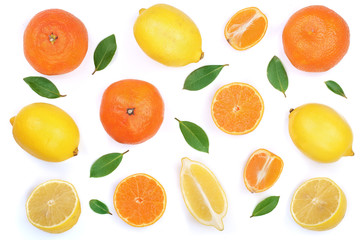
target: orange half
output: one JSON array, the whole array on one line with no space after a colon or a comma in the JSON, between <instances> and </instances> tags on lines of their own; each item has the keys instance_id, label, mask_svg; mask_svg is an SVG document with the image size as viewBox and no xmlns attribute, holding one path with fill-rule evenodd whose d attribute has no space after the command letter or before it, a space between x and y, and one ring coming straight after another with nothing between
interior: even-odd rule
<instances>
[{"instance_id":1,"label":"orange half","mask_svg":"<svg viewBox=\"0 0 360 240\"><path fill-rule=\"evenodd\" d=\"M257 44L264 36L266 32L268 24L267 18L258 8L254 7L250 7L241 10L231 17L231 19L226 23L224 34L226 39L233 48L237 50L245 50Z\"/></svg>"},{"instance_id":2,"label":"orange half","mask_svg":"<svg viewBox=\"0 0 360 240\"><path fill-rule=\"evenodd\" d=\"M139 173L130 176L121 181L117 186L114 195L114 207L119 217L131 226L140 227L148 226L154 223L160 219L164 212L166 207L166 194L164 189L158 181L149 175L143 173Z\"/></svg>"},{"instance_id":3,"label":"orange half","mask_svg":"<svg viewBox=\"0 0 360 240\"><path fill-rule=\"evenodd\" d=\"M249 158L245 167L244 174L244 181L245 185L250 192L255 193L262 192L268 189L273 186L278 179L282 171L284 165L283 161L280 157L265 149L258 149Z\"/></svg>"},{"instance_id":4,"label":"orange half","mask_svg":"<svg viewBox=\"0 0 360 240\"><path fill-rule=\"evenodd\" d=\"M236 135L246 134L254 130L260 122L262 118L264 110L264 103L262 98L258 91L252 86L245 83L235 82L226 85L217 90L213 98L211 106L211 112L214 123L223 131L229 134Z\"/></svg>"}]
</instances>

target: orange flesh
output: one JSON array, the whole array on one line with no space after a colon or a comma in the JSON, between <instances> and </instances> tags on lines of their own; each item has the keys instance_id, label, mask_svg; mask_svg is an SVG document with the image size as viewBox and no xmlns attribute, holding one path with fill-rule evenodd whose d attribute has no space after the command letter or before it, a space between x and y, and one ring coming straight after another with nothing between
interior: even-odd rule
<instances>
[{"instance_id":1,"label":"orange flesh","mask_svg":"<svg viewBox=\"0 0 360 240\"><path fill-rule=\"evenodd\" d=\"M238 12L230 19L225 28L225 36L227 40L231 46L238 50L244 50L249 48L253 46L259 42L263 37L267 29L268 22L266 17L259 9L255 8L246 8Z\"/></svg>"},{"instance_id":2,"label":"orange flesh","mask_svg":"<svg viewBox=\"0 0 360 240\"><path fill-rule=\"evenodd\" d=\"M235 83L222 87L224 88L219 89L214 98L212 106L212 112L214 121L219 128L224 131L231 134L244 134L254 130L259 123L262 117L264 108L262 99L258 92L254 88L247 84L239 83Z\"/></svg>"},{"instance_id":3,"label":"orange flesh","mask_svg":"<svg viewBox=\"0 0 360 240\"><path fill-rule=\"evenodd\" d=\"M248 161L245 168L244 174L244 178L245 184L249 191L254 192L261 192L266 190L273 186L279 177L282 171L283 167L283 162L281 158L270 152L264 149L260 149L255 151Z\"/></svg>"},{"instance_id":4,"label":"orange flesh","mask_svg":"<svg viewBox=\"0 0 360 240\"><path fill-rule=\"evenodd\" d=\"M153 178L145 174L135 174L127 178L120 182L115 191L114 198L114 206L118 214L124 221L133 226L140 227L151 225L157 221L164 213L166 205L166 195L162 186Z\"/></svg>"}]
</instances>

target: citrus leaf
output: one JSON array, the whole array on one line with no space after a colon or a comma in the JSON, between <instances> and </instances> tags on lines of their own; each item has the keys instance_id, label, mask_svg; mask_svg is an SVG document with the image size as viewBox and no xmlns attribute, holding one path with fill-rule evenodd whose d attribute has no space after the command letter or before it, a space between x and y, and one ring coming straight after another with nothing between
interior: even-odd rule
<instances>
[{"instance_id":1,"label":"citrus leaf","mask_svg":"<svg viewBox=\"0 0 360 240\"><path fill-rule=\"evenodd\" d=\"M274 88L282 92L286 98L285 90L286 91L288 87L288 77L285 69L280 59L276 56L274 56L269 63L267 69L267 76L269 81Z\"/></svg>"},{"instance_id":2,"label":"citrus leaf","mask_svg":"<svg viewBox=\"0 0 360 240\"><path fill-rule=\"evenodd\" d=\"M216 78L223 68L224 66L228 66L228 64L224 64L226 65L207 65L199 68L190 73L186 79L184 83L183 89L194 91L200 90L201 89L207 86L216 79Z\"/></svg>"},{"instance_id":3,"label":"citrus leaf","mask_svg":"<svg viewBox=\"0 0 360 240\"><path fill-rule=\"evenodd\" d=\"M252 217L264 215L270 213L277 205L280 197L278 196L270 196L259 203L255 208L251 216L249 217Z\"/></svg>"},{"instance_id":4,"label":"citrus leaf","mask_svg":"<svg viewBox=\"0 0 360 240\"><path fill-rule=\"evenodd\" d=\"M329 90L333 91L332 92L345 98L347 98L343 90L339 84L334 81L330 80L328 81L325 82L325 83Z\"/></svg>"},{"instance_id":5,"label":"citrus leaf","mask_svg":"<svg viewBox=\"0 0 360 240\"><path fill-rule=\"evenodd\" d=\"M191 122L185 121L181 121L176 118L175 119L179 122L179 126L184 138L188 144L196 150L204 152L209 153L209 140L205 132L202 128L195 124Z\"/></svg>"},{"instance_id":6,"label":"citrus leaf","mask_svg":"<svg viewBox=\"0 0 360 240\"><path fill-rule=\"evenodd\" d=\"M97 46L94 53L94 59L95 69L93 73L91 74L93 74L97 71L104 70L111 61L115 53L117 48L116 39L114 33L106 38L101 41Z\"/></svg>"},{"instance_id":7,"label":"citrus leaf","mask_svg":"<svg viewBox=\"0 0 360 240\"><path fill-rule=\"evenodd\" d=\"M43 77L35 76L30 76L32 77L27 77L23 79L30 87L31 89L39 95L46 98L53 99L61 97L65 97L67 95L60 95L59 91L55 85L49 80Z\"/></svg>"},{"instance_id":8,"label":"citrus leaf","mask_svg":"<svg viewBox=\"0 0 360 240\"><path fill-rule=\"evenodd\" d=\"M124 154L128 152L129 150L123 153L110 153L102 156L93 163L90 170L90 177L98 178L99 177L103 177L111 173L118 167L122 160Z\"/></svg>"},{"instance_id":9,"label":"citrus leaf","mask_svg":"<svg viewBox=\"0 0 360 240\"><path fill-rule=\"evenodd\" d=\"M96 199L93 199L89 201L89 205L91 209L95 212L99 214L108 214L112 215L112 214L109 210L107 206L102 202Z\"/></svg>"}]
</instances>

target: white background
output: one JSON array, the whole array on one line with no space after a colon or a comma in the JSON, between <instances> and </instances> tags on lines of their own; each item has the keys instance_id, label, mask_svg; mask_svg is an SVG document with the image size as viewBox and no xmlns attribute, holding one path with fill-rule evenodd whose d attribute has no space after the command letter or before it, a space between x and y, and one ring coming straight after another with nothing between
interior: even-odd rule
<instances>
[{"instance_id":1,"label":"white background","mask_svg":"<svg viewBox=\"0 0 360 240\"><path fill-rule=\"evenodd\" d=\"M96 1L34 1L8 1L2 4L0 17L1 29L0 45L1 87L1 158L0 239L17 239L141 239L145 238L170 239L196 238L219 239L263 239L267 237L285 239L336 239L348 234L353 239L359 239L359 231L360 197L358 180L360 145L359 139L360 123L358 108L360 97L359 90L358 63L360 35L360 16L354 0L290 1L286 0L182 1L162 1L180 9L193 19L202 34L204 59L197 63L178 68L164 66L147 57L138 46L131 31L140 8L146 8L160 2L153 0L112 1L108 0ZM23 53L22 38L26 25L35 14L49 8L60 8L70 12L83 21L89 33L89 46L87 54L80 67L68 74L48 77L68 97L52 100L43 98L34 93L22 79L28 76L41 76L27 62ZM323 4L339 13L347 22L350 28L351 40L349 51L340 63L328 72L320 73L307 73L295 69L284 54L281 38L283 28L290 15L299 9L312 4ZM99 119L99 107L103 91L113 82L127 78L141 79L152 83L158 88L165 102L165 117L161 128L153 138L139 145L123 145L112 140L105 132ZM78 156L60 163L49 163L34 158L21 149L13 139L9 119L23 107L34 102L47 102L60 107L70 114L79 126L81 137ZM324 103L334 108L347 119L354 132L354 157L345 157L333 164L321 164L304 157L291 141L287 130L289 109L310 102ZM321 176L331 178L341 187L347 196L348 206L345 217L338 227L325 232L316 232L303 229L294 222L288 210L293 192L304 180ZM224 219L225 230L221 232L211 227L200 225L188 212L182 198L179 185L181 158L186 156L206 164L215 174L226 192L229 206L227 215ZM28 222L25 211L25 202L31 191L40 183L55 178L66 180L74 184L81 200L82 213L78 222L70 231L57 235L42 232ZM152 226L141 228L131 227L121 220L114 211L112 200L114 190L119 181L131 174L143 172L156 178L164 187L167 193L167 208L162 218ZM213 123L210 112L211 100L216 90L225 84L236 81L248 83L254 86L262 95L265 105L264 116L256 130L246 135L232 136L222 132ZM230 47L223 35L225 24L238 10L255 5L267 16L269 25L265 37L253 48L240 52ZM248 158L257 148L265 148L280 156L284 161L284 169L277 183L264 193L252 194L245 188L243 181L243 169ZM182 90L185 78L194 69L209 64L228 64L213 83L204 89L197 92ZM187 145L182 136L175 117L198 124L207 132L210 142L210 154L199 152ZM111 64L104 70L93 75L93 53L97 43L111 34L116 34L118 50ZM111 175L98 179L89 179L90 166L101 155L111 152L123 152L129 149L121 164ZM289 85L286 98L269 84L266 75L267 64L275 54L282 60L289 76ZM249 218L256 204L270 195L280 195L280 201L275 210L267 215L255 218ZM98 215L89 208L88 201L95 197L108 205L113 215ZM325 80L335 80L343 87L348 99L343 98L330 92L324 84Z\"/></svg>"}]
</instances>

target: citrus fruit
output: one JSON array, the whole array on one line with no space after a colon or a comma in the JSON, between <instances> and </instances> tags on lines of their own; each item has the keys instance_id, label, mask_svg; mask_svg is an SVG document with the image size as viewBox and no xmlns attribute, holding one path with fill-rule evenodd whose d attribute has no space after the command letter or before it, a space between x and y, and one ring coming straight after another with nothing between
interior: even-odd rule
<instances>
[{"instance_id":1,"label":"citrus fruit","mask_svg":"<svg viewBox=\"0 0 360 240\"><path fill-rule=\"evenodd\" d=\"M195 219L202 224L209 226L212 226L221 231L224 229L222 218L227 214L227 199L224 191L216 177L206 166L199 162L193 161L186 157L182 159L182 165L180 175L180 182L183 198L188 209Z\"/></svg>"},{"instance_id":2,"label":"citrus fruit","mask_svg":"<svg viewBox=\"0 0 360 240\"><path fill-rule=\"evenodd\" d=\"M134 174L122 180L117 186L113 197L115 209L120 218L130 225L136 227L144 227L153 224L161 218L164 213L166 206L166 194L162 185L154 178L144 173L137 173L139 174Z\"/></svg>"},{"instance_id":3,"label":"citrus fruit","mask_svg":"<svg viewBox=\"0 0 360 240\"><path fill-rule=\"evenodd\" d=\"M250 192L255 193L262 192L268 189L273 186L280 176L284 165L283 161L280 157L269 151L265 149L259 149L252 153L252 154L248 160L245 167L244 174L244 179L245 185Z\"/></svg>"},{"instance_id":4,"label":"citrus fruit","mask_svg":"<svg viewBox=\"0 0 360 240\"><path fill-rule=\"evenodd\" d=\"M107 133L115 140L121 143L130 144L137 144L146 141L156 134L162 124L164 112L164 104L161 95L155 86L147 82L141 80L127 79L112 83L105 91L102 98L100 109L100 118L103 126Z\"/></svg>"},{"instance_id":5,"label":"citrus fruit","mask_svg":"<svg viewBox=\"0 0 360 240\"><path fill-rule=\"evenodd\" d=\"M327 230L333 228L339 224L345 215L347 204L345 195L338 185L328 178L320 177L311 179L303 183L294 193L291 203L291 213L294 220L301 226L307 229L314 230Z\"/></svg>"},{"instance_id":6,"label":"citrus fruit","mask_svg":"<svg viewBox=\"0 0 360 240\"><path fill-rule=\"evenodd\" d=\"M26 205L26 209L27 217L31 224L44 231L51 233L62 233L72 228L78 221L81 211L79 198L75 188L71 183L61 180L54 179L56 180L50 180L41 184L34 189L27 200Z\"/></svg>"},{"instance_id":7,"label":"citrus fruit","mask_svg":"<svg viewBox=\"0 0 360 240\"><path fill-rule=\"evenodd\" d=\"M176 8L166 4L157 4L147 9L141 9L134 25L133 30L136 41L140 47L148 56L156 61L168 66L182 66L199 61L203 57L203 53L201 49L202 45L202 41L200 33L194 22L183 12Z\"/></svg>"},{"instance_id":8,"label":"citrus fruit","mask_svg":"<svg viewBox=\"0 0 360 240\"><path fill-rule=\"evenodd\" d=\"M87 31L84 25L80 20L70 13L60 9L49 9L38 13L31 19L26 28L24 33L23 42L24 53L27 60L34 69L40 73L47 75L56 75L71 72L79 66L85 57L88 47L88 36Z\"/></svg>"},{"instance_id":9,"label":"citrus fruit","mask_svg":"<svg viewBox=\"0 0 360 240\"><path fill-rule=\"evenodd\" d=\"M10 121L13 127L13 137L20 147L30 154L39 159L51 162L60 162L77 155L79 142L79 131L77 126L73 119L63 110L53 105L45 103L33 103L22 108L16 116L10 119Z\"/></svg>"},{"instance_id":10,"label":"citrus fruit","mask_svg":"<svg viewBox=\"0 0 360 240\"><path fill-rule=\"evenodd\" d=\"M224 33L225 37L228 42L234 49L239 50L245 50L250 48L257 44L264 36L267 30L268 22L266 17L258 8L254 7L250 7L241 10L234 14L231 18L227 23L225 27Z\"/></svg>"},{"instance_id":11,"label":"citrus fruit","mask_svg":"<svg viewBox=\"0 0 360 240\"><path fill-rule=\"evenodd\" d=\"M292 15L286 24L283 31L282 37L284 50L291 63L300 70L311 72L321 72L329 70L337 64L344 56L348 50L350 42L350 34L348 25L342 17L332 10L324 6L314 5L301 9Z\"/></svg>"},{"instance_id":12,"label":"citrus fruit","mask_svg":"<svg viewBox=\"0 0 360 240\"><path fill-rule=\"evenodd\" d=\"M262 98L258 91L251 85L244 83L235 82L223 86L219 89L218 89L213 98L211 106L211 112L213 120L217 126L223 131L229 134L237 135L249 133L257 127L262 118L264 110L264 103Z\"/></svg>"},{"instance_id":13,"label":"citrus fruit","mask_svg":"<svg viewBox=\"0 0 360 240\"><path fill-rule=\"evenodd\" d=\"M338 161L343 156L353 156L354 154L352 150L353 136L352 131L346 120L333 109L323 104L310 103L291 110L289 117L289 131L291 139L300 151L304 153L308 157L318 162L327 163Z\"/></svg>"}]
</instances>

